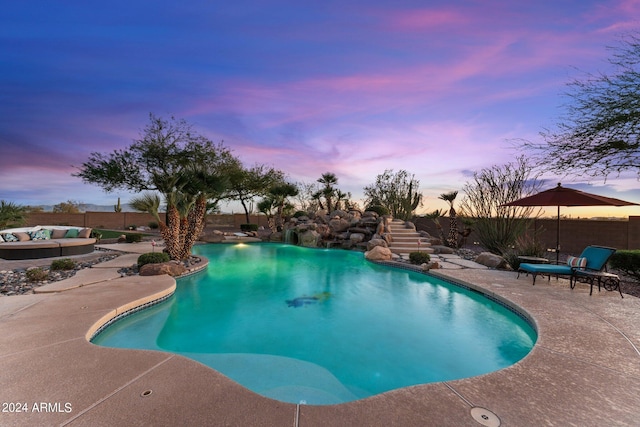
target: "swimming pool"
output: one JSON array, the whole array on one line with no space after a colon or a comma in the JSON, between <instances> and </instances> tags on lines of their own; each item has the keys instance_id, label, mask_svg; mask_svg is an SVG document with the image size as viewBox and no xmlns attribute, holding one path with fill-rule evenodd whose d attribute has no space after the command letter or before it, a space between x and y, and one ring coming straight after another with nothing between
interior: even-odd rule
<instances>
[{"instance_id":1,"label":"swimming pool","mask_svg":"<svg viewBox=\"0 0 640 427\"><path fill-rule=\"evenodd\" d=\"M515 363L529 353L536 340L536 332L522 316L478 293L420 273L386 267L366 261L360 252L313 249L281 244L197 245L194 251L211 261L205 272L179 279L176 294L167 301L118 321L94 338L93 342L104 346L161 350L180 354L210 366L255 392L285 402L313 404L334 404L360 399L387 391L412 385L470 377L494 371Z\"/></svg>"}]
</instances>

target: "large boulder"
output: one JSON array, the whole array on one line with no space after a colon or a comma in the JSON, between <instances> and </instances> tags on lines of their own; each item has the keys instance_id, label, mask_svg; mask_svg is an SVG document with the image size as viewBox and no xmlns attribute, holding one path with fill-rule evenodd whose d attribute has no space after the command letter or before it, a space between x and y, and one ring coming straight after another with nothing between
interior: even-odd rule
<instances>
[{"instance_id":1,"label":"large boulder","mask_svg":"<svg viewBox=\"0 0 640 427\"><path fill-rule=\"evenodd\" d=\"M430 246L434 249L434 253L441 254L454 254L455 252L453 248L437 244L438 245L434 245Z\"/></svg>"},{"instance_id":2,"label":"large boulder","mask_svg":"<svg viewBox=\"0 0 640 427\"><path fill-rule=\"evenodd\" d=\"M307 230L298 234L298 242L300 246L309 247L317 247L319 238L320 238L320 234L315 231L311 230Z\"/></svg>"},{"instance_id":3,"label":"large boulder","mask_svg":"<svg viewBox=\"0 0 640 427\"><path fill-rule=\"evenodd\" d=\"M367 243L367 251L371 251L374 247L378 246L387 247L387 243L384 239L380 238L376 238L369 240Z\"/></svg>"},{"instance_id":4,"label":"large boulder","mask_svg":"<svg viewBox=\"0 0 640 427\"><path fill-rule=\"evenodd\" d=\"M187 272L186 268L183 264L173 261L162 263L152 263L143 265L139 270L139 276L151 276L167 274L173 277L181 276Z\"/></svg>"},{"instance_id":5,"label":"large boulder","mask_svg":"<svg viewBox=\"0 0 640 427\"><path fill-rule=\"evenodd\" d=\"M376 246L369 251L365 252L365 258L369 260L376 261L386 261L392 259L392 253L390 249L382 246Z\"/></svg>"},{"instance_id":6,"label":"large boulder","mask_svg":"<svg viewBox=\"0 0 640 427\"><path fill-rule=\"evenodd\" d=\"M350 215L346 212L342 210L334 210L328 215L332 218L338 217L341 218L348 218L349 216Z\"/></svg>"},{"instance_id":7,"label":"large boulder","mask_svg":"<svg viewBox=\"0 0 640 427\"><path fill-rule=\"evenodd\" d=\"M349 237L351 243L356 244L364 241L365 237L365 234L361 233L352 233Z\"/></svg>"},{"instance_id":8,"label":"large boulder","mask_svg":"<svg viewBox=\"0 0 640 427\"><path fill-rule=\"evenodd\" d=\"M351 224L350 221L340 218L335 218L331 220L330 219L329 225L332 230L334 233L338 233L346 231L350 228Z\"/></svg>"},{"instance_id":9,"label":"large boulder","mask_svg":"<svg viewBox=\"0 0 640 427\"><path fill-rule=\"evenodd\" d=\"M502 257L498 255L488 252L483 252L478 255L474 261L479 264L484 265L491 268L502 269L507 267L508 265L507 261Z\"/></svg>"}]
</instances>

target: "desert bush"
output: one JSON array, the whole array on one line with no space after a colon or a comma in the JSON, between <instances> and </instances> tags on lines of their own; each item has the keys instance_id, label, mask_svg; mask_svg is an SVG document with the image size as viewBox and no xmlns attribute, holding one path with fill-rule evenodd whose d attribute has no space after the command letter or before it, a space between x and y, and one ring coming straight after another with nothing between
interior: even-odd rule
<instances>
[{"instance_id":1,"label":"desert bush","mask_svg":"<svg viewBox=\"0 0 640 427\"><path fill-rule=\"evenodd\" d=\"M59 270L72 270L75 268L76 264L72 259L68 258L65 258L61 259L57 259L52 262L51 267L50 267L52 271Z\"/></svg>"},{"instance_id":2,"label":"desert bush","mask_svg":"<svg viewBox=\"0 0 640 427\"><path fill-rule=\"evenodd\" d=\"M637 250L619 250L615 252L609 260L609 264L612 268L620 270L639 281L640 281L640 250L636 249Z\"/></svg>"},{"instance_id":3,"label":"desert bush","mask_svg":"<svg viewBox=\"0 0 640 427\"><path fill-rule=\"evenodd\" d=\"M417 251L414 251L409 253L409 261L413 264L419 265L430 262L430 257L429 253Z\"/></svg>"},{"instance_id":4,"label":"desert bush","mask_svg":"<svg viewBox=\"0 0 640 427\"><path fill-rule=\"evenodd\" d=\"M141 242L142 238L142 235L140 234L126 234L125 237L127 243L134 243Z\"/></svg>"},{"instance_id":5,"label":"desert bush","mask_svg":"<svg viewBox=\"0 0 640 427\"><path fill-rule=\"evenodd\" d=\"M519 256L544 257L546 254L546 249L540 240L536 238L536 232L532 234L526 233L516 238L515 243L513 248L504 251L503 256L515 271L519 268L520 262Z\"/></svg>"},{"instance_id":6,"label":"desert bush","mask_svg":"<svg viewBox=\"0 0 640 427\"><path fill-rule=\"evenodd\" d=\"M306 211L300 210L301 211L296 211L293 215L294 218L298 218L304 216L308 216L308 213Z\"/></svg>"},{"instance_id":7,"label":"desert bush","mask_svg":"<svg viewBox=\"0 0 640 427\"><path fill-rule=\"evenodd\" d=\"M31 268L26 271L26 278L28 282L40 282L46 280L48 277L48 272L45 270L39 267L34 267L36 268Z\"/></svg>"},{"instance_id":8,"label":"desert bush","mask_svg":"<svg viewBox=\"0 0 640 427\"><path fill-rule=\"evenodd\" d=\"M240 224L240 227L241 231L245 232L248 231L257 231L258 229L258 224L254 224L248 223L250 224Z\"/></svg>"},{"instance_id":9,"label":"desert bush","mask_svg":"<svg viewBox=\"0 0 640 427\"><path fill-rule=\"evenodd\" d=\"M476 237L482 246L491 252L500 255L504 255L515 246L517 238L525 233L533 218L539 216L540 208L525 206L507 206L506 204L537 192L541 182L537 178L525 157L521 155L516 162L484 169L473 174L473 179L463 187L465 197L460 204L462 215L474 220L474 229Z\"/></svg>"},{"instance_id":10,"label":"desert bush","mask_svg":"<svg viewBox=\"0 0 640 427\"><path fill-rule=\"evenodd\" d=\"M159 228L159 224L157 222L153 221L152 221L148 223L149 228L153 230L155 230Z\"/></svg>"},{"instance_id":11,"label":"desert bush","mask_svg":"<svg viewBox=\"0 0 640 427\"><path fill-rule=\"evenodd\" d=\"M389 209L383 206L379 205L370 205L372 206L368 206L366 210L369 211L375 212L380 216L389 215Z\"/></svg>"},{"instance_id":12,"label":"desert bush","mask_svg":"<svg viewBox=\"0 0 640 427\"><path fill-rule=\"evenodd\" d=\"M146 264L161 263L167 262L171 259L168 254L163 252L154 252L148 253L143 254L138 257L137 264L139 268Z\"/></svg>"}]
</instances>

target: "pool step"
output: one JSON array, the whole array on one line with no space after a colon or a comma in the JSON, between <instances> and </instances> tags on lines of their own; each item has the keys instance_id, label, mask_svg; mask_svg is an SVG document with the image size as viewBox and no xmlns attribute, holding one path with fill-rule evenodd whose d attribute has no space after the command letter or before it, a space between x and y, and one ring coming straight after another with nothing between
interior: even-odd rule
<instances>
[{"instance_id":1,"label":"pool step","mask_svg":"<svg viewBox=\"0 0 640 427\"><path fill-rule=\"evenodd\" d=\"M424 241L419 233L413 228L407 228L404 221L393 220L389 225L389 228L391 236L391 243L389 244L389 248L392 252L405 258L409 255L410 252L419 251L429 253L434 253L434 250L430 247L430 243Z\"/></svg>"}]
</instances>

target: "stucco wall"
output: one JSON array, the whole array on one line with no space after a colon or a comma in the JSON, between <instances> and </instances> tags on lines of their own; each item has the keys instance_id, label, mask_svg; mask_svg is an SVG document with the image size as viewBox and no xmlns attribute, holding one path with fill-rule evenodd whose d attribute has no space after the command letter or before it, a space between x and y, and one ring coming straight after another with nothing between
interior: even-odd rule
<instances>
[{"instance_id":1,"label":"stucco wall","mask_svg":"<svg viewBox=\"0 0 640 427\"><path fill-rule=\"evenodd\" d=\"M149 223L156 222L152 215L144 213L130 212L90 212L74 214L70 214L46 212L40 213L32 213L28 215L26 226L47 225L65 225L107 229L124 230L128 229L131 225L142 226L149 226ZM240 224L246 223L246 217L242 214L213 214L207 216L207 225L211 227L230 228L240 229ZM267 218L263 215L252 215L250 218L252 222L263 226L267 226Z\"/></svg>"},{"instance_id":2,"label":"stucco wall","mask_svg":"<svg viewBox=\"0 0 640 427\"><path fill-rule=\"evenodd\" d=\"M640 216L631 216L626 220L609 221L605 220L588 220L566 219L560 221L560 246L561 252L578 255L587 245L596 245L609 246L618 249L640 249ZM541 229L540 239L546 248L555 248L556 244L557 221L553 219L539 219L534 222L533 226ZM439 237L436 227L431 219L423 218L414 218L417 230L425 230L435 237ZM449 220L447 216L439 219L446 237L449 229ZM477 236L473 233L467 238L467 242L471 243L477 240ZM461 221L458 228L462 228Z\"/></svg>"}]
</instances>

